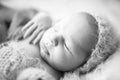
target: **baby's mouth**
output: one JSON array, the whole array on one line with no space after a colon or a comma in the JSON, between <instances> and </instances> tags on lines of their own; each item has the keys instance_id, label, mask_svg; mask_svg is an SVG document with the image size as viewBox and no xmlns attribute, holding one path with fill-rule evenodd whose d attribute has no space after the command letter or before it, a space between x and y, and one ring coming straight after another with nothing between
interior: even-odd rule
<instances>
[{"instance_id":1,"label":"baby's mouth","mask_svg":"<svg viewBox=\"0 0 120 80\"><path fill-rule=\"evenodd\" d=\"M46 58L50 56L50 54L45 44L43 42L41 45L41 56L46 59Z\"/></svg>"}]
</instances>

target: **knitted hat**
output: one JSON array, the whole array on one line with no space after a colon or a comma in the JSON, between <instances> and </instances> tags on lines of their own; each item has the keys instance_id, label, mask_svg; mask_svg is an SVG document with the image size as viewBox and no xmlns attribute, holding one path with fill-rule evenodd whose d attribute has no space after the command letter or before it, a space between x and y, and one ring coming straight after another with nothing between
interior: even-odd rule
<instances>
[{"instance_id":1,"label":"knitted hat","mask_svg":"<svg viewBox=\"0 0 120 80\"><path fill-rule=\"evenodd\" d=\"M116 35L116 33L115 33L112 25L102 18L97 16L97 17L95 16L96 19L98 23L98 29L99 27L98 34L99 32L97 44L96 45L94 50L93 48L93 50L90 57L89 58L86 62L87 63L84 63L82 67L80 67L73 72L66 73L63 79L64 80L78 80L80 79L80 75L87 73L88 73L94 70L97 66L98 65L103 62L110 56L115 53L116 49L117 50L119 46L119 41Z\"/></svg>"},{"instance_id":2,"label":"knitted hat","mask_svg":"<svg viewBox=\"0 0 120 80\"><path fill-rule=\"evenodd\" d=\"M98 36L98 40L96 45L91 54L91 55L88 60L83 66L84 67L81 67L78 69L79 73L87 73L91 71L99 64L104 61L111 55L116 51L119 45L119 42L117 37L115 33L113 28L110 23L107 22L103 19L99 17L96 17L96 19L98 22L98 26L99 30L98 31L99 35Z\"/></svg>"}]
</instances>

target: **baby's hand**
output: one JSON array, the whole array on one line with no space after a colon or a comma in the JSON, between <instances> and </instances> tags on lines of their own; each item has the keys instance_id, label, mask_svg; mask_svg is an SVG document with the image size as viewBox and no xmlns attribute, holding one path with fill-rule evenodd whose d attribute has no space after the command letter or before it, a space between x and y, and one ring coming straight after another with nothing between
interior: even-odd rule
<instances>
[{"instance_id":1,"label":"baby's hand","mask_svg":"<svg viewBox=\"0 0 120 80\"><path fill-rule=\"evenodd\" d=\"M30 40L29 41L34 43L32 44L36 44L39 40L40 41L41 38L43 34L47 29L51 27L52 23L52 21L50 17L47 13L40 13L38 14L29 22L22 28L23 33L24 31L23 37L26 38L30 36Z\"/></svg>"}]
</instances>

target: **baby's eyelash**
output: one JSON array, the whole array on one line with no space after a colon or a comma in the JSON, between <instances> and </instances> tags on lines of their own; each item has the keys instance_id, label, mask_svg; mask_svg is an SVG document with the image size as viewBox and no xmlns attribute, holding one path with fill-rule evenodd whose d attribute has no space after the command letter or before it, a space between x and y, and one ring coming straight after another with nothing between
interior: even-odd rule
<instances>
[{"instance_id":1,"label":"baby's eyelash","mask_svg":"<svg viewBox=\"0 0 120 80\"><path fill-rule=\"evenodd\" d=\"M67 49L70 54L72 54L72 53L66 44L66 41L64 44L66 49Z\"/></svg>"}]
</instances>

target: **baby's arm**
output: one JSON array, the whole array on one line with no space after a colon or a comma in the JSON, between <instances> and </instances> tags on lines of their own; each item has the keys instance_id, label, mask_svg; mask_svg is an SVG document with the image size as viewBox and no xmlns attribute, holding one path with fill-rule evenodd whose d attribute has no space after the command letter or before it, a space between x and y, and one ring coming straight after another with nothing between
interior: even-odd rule
<instances>
[{"instance_id":1,"label":"baby's arm","mask_svg":"<svg viewBox=\"0 0 120 80\"><path fill-rule=\"evenodd\" d=\"M22 30L24 33L24 38L26 38L30 36L30 40L29 41L34 43L35 44L40 41L41 38L43 34L47 29L51 27L52 23L52 21L50 17L47 13L43 12L41 12L38 14L29 22L22 28Z\"/></svg>"}]
</instances>

